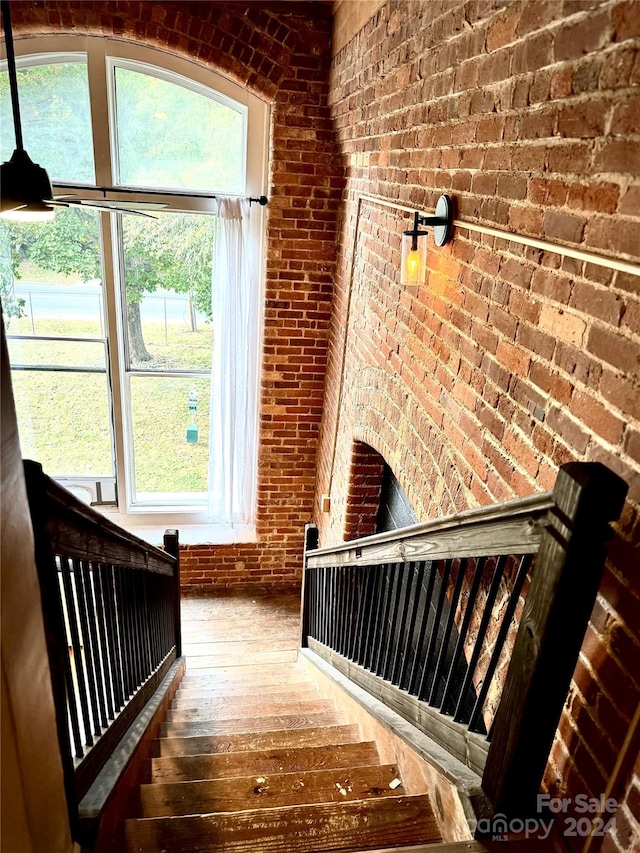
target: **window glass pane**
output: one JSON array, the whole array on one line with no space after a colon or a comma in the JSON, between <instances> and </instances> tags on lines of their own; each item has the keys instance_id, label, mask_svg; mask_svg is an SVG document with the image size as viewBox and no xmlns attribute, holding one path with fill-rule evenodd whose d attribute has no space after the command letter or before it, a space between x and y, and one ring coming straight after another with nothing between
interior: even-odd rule
<instances>
[{"instance_id":1,"label":"window glass pane","mask_svg":"<svg viewBox=\"0 0 640 853\"><path fill-rule=\"evenodd\" d=\"M23 458L36 459L50 476L114 476L107 381L106 374L65 373L32 371L13 371L12 378Z\"/></svg>"},{"instance_id":2,"label":"window glass pane","mask_svg":"<svg viewBox=\"0 0 640 853\"><path fill-rule=\"evenodd\" d=\"M212 333L211 322L211 266L214 216L187 214L159 214L157 219L122 215L123 258L130 368L138 370L160 371L173 370L209 370L211 365Z\"/></svg>"},{"instance_id":3,"label":"window glass pane","mask_svg":"<svg viewBox=\"0 0 640 853\"><path fill-rule=\"evenodd\" d=\"M151 501L162 502L193 498L207 490L210 380L205 378L152 376L146 377L132 376L130 380L135 478L135 500L139 502Z\"/></svg>"},{"instance_id":4,"label":"window glass pane","mask_svg":"<svg viewBox=\"0 0 640 853\"><path fill-rule=\"evenodd\" d=\"M18 339L10 338L7 342L11 365L36 366L45 365L71 367L82 367L106 370L105 347L103 343L69 341L63 340L34 340L27 337Z\"/></svg>"},{"instance_id":5,"label":"window glass pane","mask_svg":"<svg viewBox=\"0 0 640 853\"><path fill-rule=\"evenodd\" d=\"M94 183L93 147L86 61L73 61L18 69L18 86L24 145L32 160L47 170L51 180ZM2 161L8 160L16 146L11 107L8 75L7 71L0 73L0 141Z\"/></svg>"},{"instance_id":6,"label":"window glass pane","mask_svg":"<svg viewBox=\"0 0 640 853\"><path fill-rule=\"evenodd\" d=\"M204 95L163 79L126 68L115 67L117 149L119 164L119 184L131 186L142 186L242 194L245 190L245 112L239 104L238 110Z\"/></svg>"},{"instance_id":7,"label":"window glass pane","mask_svg":"<svg viewBox=\"0 0 640 853\"><path fill-rule=\"evenodd\" d=\"M105 337L105 325L103 306L99 213L75 209L62 210L51 222L22 224L0 221L0 295L2 299L7 331L13 334L79 337Z\"/></svg>"}]
</instances>

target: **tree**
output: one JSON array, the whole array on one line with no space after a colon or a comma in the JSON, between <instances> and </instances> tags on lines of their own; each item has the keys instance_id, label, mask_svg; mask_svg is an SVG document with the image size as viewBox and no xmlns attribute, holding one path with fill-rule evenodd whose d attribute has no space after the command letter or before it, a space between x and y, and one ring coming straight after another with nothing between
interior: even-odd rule
<instances>
[{"instance_id":1,"label":"tree","mask_svg":"<svg viewBox=\"0 0 640 853\"><path fill-rule=\"evenodd\" d=\"M211 266L214 220L211 216L162 213L155 219L124 214L122 218L123 267L130 352L134 362L144 362L153 359L144 342L140 312L140 303L144 296L160 288L193 295L193 300L197 309L211 316ZM45 270L67 275L78 274L83 281L102 278L100 235L97 213L74 207L57 214L53 221L36 225L20 224L3 225L4 248L0 279L3 300L12 292L19 263L27 259Z\"/></svg>"}]
</instances>

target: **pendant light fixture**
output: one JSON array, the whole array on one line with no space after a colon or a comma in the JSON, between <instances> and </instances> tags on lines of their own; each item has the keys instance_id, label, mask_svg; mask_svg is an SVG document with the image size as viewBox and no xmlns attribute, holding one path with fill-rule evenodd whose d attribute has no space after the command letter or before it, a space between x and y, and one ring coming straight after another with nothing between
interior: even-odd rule
<instances>
[{"instance_id":1,"label":"pendant light fixture","mask_svg":"<svg viewBox=\"0 0 640 853\"><path fill-rule=\"evenodd\" d=\"M51 183L46 170L33 162L24 148L18 96L17 78L9 2L2 0L1 6L6 45L7 59L16 147L9 161L4 162L0 167L0 217L11 220L37 222L54 219L55 211L52 205L53 195Z\"/></svg>"},{"instance_id":2,"label":"pendant light fixture","mask_svg":"<svg viewBox=\"0 0 640 853\"><path fill-rule=\"evenodd\" d=\"M433 226L434 241L437 246L443 246L450 239L452 223L452 209L450 197L442 194L438 201L434 216L428 217L421 216L419 212L415 211L413 229L403 232L405 238L402 244L401 275L401 286L417 286L424 284L426 273L427 241L418 239L428 235L427 230L421 230L421 226Z\"/></svg>"}]
</instances>

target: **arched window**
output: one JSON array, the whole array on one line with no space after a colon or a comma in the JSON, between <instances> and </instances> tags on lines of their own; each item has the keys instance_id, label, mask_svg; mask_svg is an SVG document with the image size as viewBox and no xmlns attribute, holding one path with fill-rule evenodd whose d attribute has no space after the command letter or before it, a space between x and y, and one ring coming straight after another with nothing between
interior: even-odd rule
<instances>
[{"instance_id":1,"label":"arched window","mask_svg":"<svg viewBox=\"0 0 640 853\"><path fill-rule=\"evenodd\" d=\"M93 503L149 536L149 525L187 524L216 521L252 524L255 482L257 380L261 322L262 208L242 205L247 290L237 304L250 302L249 338L241 344L245 380L244 410L237 413L253 438L238 464L245 479L240 490L237 476L221 477L215 467L229 454L212 452L209 438L210 406L219 421L230 402L224 388L212 396L212 366L224 374L235 361L233 344L216 351L221 339L233 336L234 305L217 309L213 241L222 239L220 198L244 199L264 193L268 109L262 101L219 75L159 51L101 39L60 37L17 41L19 90L25 149L51 176L55 194L98 204L99 211L80 204L61 209L53 222L33 224L0 223L2 254L0 284L10 352L23 455L41 461L48 474L85 493ZM2 161L9 158L14 147L6 68L0 76ZM229 489L232 497L212 492Z\"/></svg>"}]
</instances>

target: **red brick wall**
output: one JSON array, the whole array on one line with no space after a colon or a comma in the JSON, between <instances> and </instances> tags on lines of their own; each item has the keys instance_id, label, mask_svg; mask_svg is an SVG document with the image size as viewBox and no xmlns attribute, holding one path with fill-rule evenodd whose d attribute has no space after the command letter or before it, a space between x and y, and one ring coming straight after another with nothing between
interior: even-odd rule
<instances>
[{"instance_id":1,"label":"red brick wall","mask_svg":"<svg viewBox=\"0 0 640 853\"><path fill-rule=\"evenodd\" d=\"M335 252L336 221L343 183L327 102L331 21L327 9L290 3L271 13L263 3L231 4L208 2L63 2L15 3L12 12L15 34L85 33L135 41L186 57L229 76L272 104L270 167L267 216L265 323L259 433L257 544L183 549L183 584L299 583L304 529L312 514L318 427L321 414Z\"/></svg>"},{"instance_id":2,"label":"red brick wall","mask_svg":"<svg viewBox=\"0 0 640 853\"><path fill-rule=\"evenodd\" d=\"M627 479L630 489L545 779L550 791L567 794L605 792L640 695L640 277L457 227L447 247L430 250L428 283L414 295L399 288L400 237L411 216L358 199L361 194L372 194L430 211L443 191L455 198L457 218L638 263L640 252L640 3L610 0L510 2L408 2L391 0L333 60L330 101L348 178L339 239L339 253L318 466L317 497L330 492L332 513L315 512L323 545L342 539L353 440L371 444L389 463L421 519L551 488L559 465L568 460L602 460ZM607 838L608 851L633 849L621 816L619 832ZM638 814L637 785L631 788L623 815ZM613 796L624 797L624 778Z\"/></svg>"},{"instance_id":3,"label":"red brick wall","mask_svg":"<svg viewBox=\"0 0 640 853\"><path fill-rule=\"evenodd\" d=\"M352 540L375 533L384 469L384 460L377 451L360 441L353 441L345 514L344 540Z\"/></svg>"}]
</instances>

